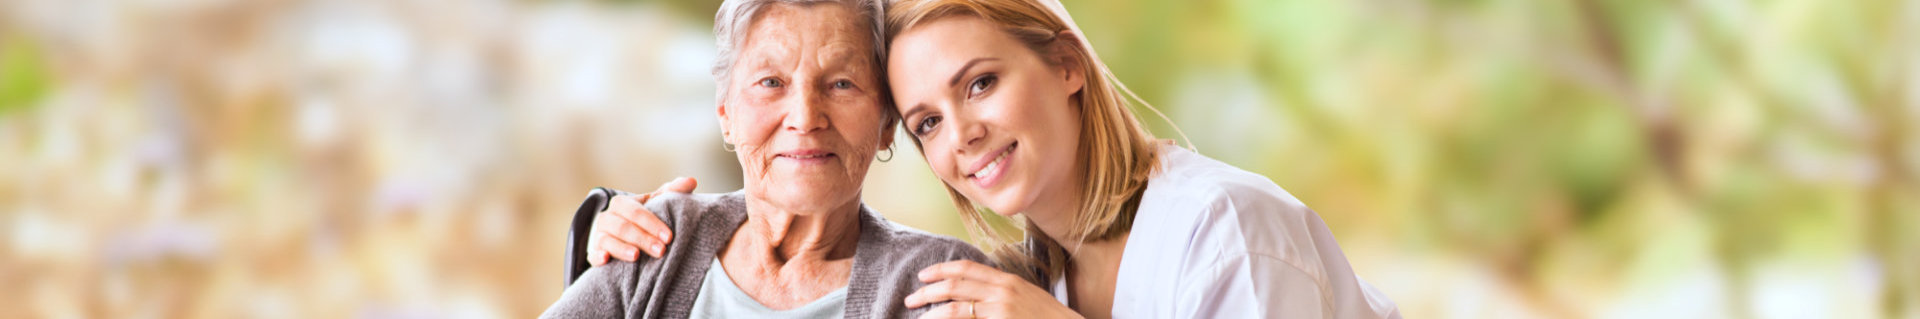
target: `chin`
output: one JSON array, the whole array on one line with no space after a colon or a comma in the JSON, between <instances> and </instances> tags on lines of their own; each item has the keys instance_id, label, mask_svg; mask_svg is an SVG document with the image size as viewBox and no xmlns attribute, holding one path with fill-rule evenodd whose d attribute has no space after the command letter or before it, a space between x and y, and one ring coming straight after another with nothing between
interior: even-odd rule
<instances>
[{"instance_id":1,"label":"chin","mask_svg":"<svg viewBox=\"0 0 1920 319\"><path fill-rule=\"evenodd\" d=\"M1021 203L1015 198L1009 194L993 194L984 196L968 196L977 206L990 209L993 213L1005 217L1011 217L1014 215L1027 210L1028 205Z\"/></svg>"},{"instance_id":2,"label":"chin","mask_svg":"<svg viewBox=\"0 0 1920 319\"><path fill-rule=\"evenodd\" d=\"M859 189L840 182L820 181L798 181L791 183L786 183L768 188L764 197L766 201L778 204L781 208L795 212L819 212L836 209L845 203L849 197L857 200Z\"/></svg>"},{"instance_id":3,"label":"chin","mask_svg":"<svg viewBox=\"0 0 1920 319\"><path fill-rule=\"evenodd\" d=\"M1015 215L1028 211L1028 205L1013 203L1003 203L999 205L990 205L990 207L996 207L993 212L1004 217L1012 217Z\"/></svg>"}]
</instances>

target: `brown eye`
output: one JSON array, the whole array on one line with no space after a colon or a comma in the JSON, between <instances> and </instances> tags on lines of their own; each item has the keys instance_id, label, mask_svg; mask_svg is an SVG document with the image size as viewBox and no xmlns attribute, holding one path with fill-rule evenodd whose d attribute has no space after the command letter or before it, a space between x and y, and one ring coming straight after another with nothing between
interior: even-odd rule
<instances>
[{"instance_id":1,"label":"brown eye","mask_svg":"<svg viewBox=\"0 0 1920 319\"><path fill-rule=\"evenodd\" d=\"M991 88L997 81L997 76L989 74L977 78L969 84L969 96L977 95Z\"/></svg>"},{"instance_id":2,"label":"brown eye","mask_svg":"<svg viewBox=\"0 0 1920 319\"><path fill-rule=\"evenodd\" d=\"M914 132L916 136L924 136L931 133L933 129L935 129L941 120L940 116L929 116L922 119L915 125Z\"/></svg>"}]
</instances>

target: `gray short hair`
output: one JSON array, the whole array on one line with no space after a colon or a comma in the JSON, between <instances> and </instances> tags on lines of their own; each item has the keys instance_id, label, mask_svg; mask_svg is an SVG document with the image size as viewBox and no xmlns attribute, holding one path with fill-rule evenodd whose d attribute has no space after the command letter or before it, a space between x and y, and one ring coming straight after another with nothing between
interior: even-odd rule
<instances>
[{"instance_id":1,"label":"gray short hair","mask_svg":"<svg viewBox=\"0 0 1920 319\"><path fill-rule=\"evenodd\" d=\"M730 72L738 57L738 48L755 17L760 11L772 4L790 4L809 5L821 3L837 3L853 9L869 22L869 30L872 36L876 70L883 70L886 59L886 44L884 40L884 25L883 2L888 0L726 0L721 5L715 16L714 27L717 49L717 57L712 70L717 86L717 98L723 101L729 89L729 78ZM883 88L881 104L891 110L891 102ZM883 85L886 80L883 73L878 74Z\"/></svg>"}]
</instances>

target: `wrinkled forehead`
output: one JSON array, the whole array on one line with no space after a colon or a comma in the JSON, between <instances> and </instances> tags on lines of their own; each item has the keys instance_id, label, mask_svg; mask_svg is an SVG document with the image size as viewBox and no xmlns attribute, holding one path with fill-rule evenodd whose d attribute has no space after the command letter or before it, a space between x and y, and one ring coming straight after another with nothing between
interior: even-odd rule
<instances>
[{"instance_id":1,"label":"wrinkled forehead","mask_svg":"<svg viewBox=\"0 0 1920 319\"><path fill-rule=\"evenodd\" d=\"M879 61L873 56L874 46L870 22L852 8L834 2L817 2L798 4L784 3L772 5L757 13L739 44L743 49L742 61L749 65L784 62L803 62L794 59L812 58L814 63L869 70Z\"/></svg>"}]
</instances>

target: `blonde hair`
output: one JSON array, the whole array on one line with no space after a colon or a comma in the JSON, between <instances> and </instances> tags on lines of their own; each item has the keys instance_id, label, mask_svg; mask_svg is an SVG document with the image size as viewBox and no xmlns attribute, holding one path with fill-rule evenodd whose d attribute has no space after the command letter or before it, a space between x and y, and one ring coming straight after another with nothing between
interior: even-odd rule
<instances>
[{"instance_id":1,"label":"blonde hair","mask_svg":"<svg viewBox=\"0 0 1920 319\"><path fill-rule=\"evenodd\" d=\"M1062 237L1085 242L1111 239L1127 233L1131 227L1138 196L1157 167L1158 152L1155 137L1138 121L1129 109L1129 97L1144 107L1159 113L1121 84L1101 61L1062 7L1039 0L897 0L886 6L886 38L890 40L918 24L945 17L970 16L984 19L1025 44L1037 54L1048 58L1064 48L1079 63L1077 71L1087 79L1085 86L1075 98L1081 116L1079 157L1076 164L1084 168L1086 183L1069 233ZM949 194L972 235L986 243L999 267L1045 287L1050 287L1052 278L1060 278L1066 269L1068 251L1059 243L1046 236L1030 221L1021 221L1028 237L1022 242L1008 242L983 219L979 206L948 185ZM1063 47L1057 45L1062 31L1073 31L1075 41ZM921 142L913 139L917 148Z\"/></svg>"}]
</instances>

